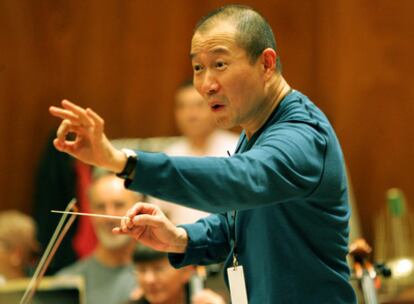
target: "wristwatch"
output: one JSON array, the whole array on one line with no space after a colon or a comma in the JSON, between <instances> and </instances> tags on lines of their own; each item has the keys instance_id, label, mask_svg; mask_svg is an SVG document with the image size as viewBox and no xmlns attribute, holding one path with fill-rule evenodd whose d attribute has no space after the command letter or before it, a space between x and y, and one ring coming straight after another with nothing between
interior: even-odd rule
<instances>
[{"instance_id":1,"label":"wristwatch","mask_svg":"<svg viewBox=\"0 0 414 304\"><path fill-rule=\"evenodd\" d=\"M127 157L127 161L124 168L121 172L115 175L119 177L126 180L132 180L133 176L134 176L137 160L137 155L135 151L133 150L124 148L122 150L125 154Z\"/></svg>"}]
</instances>

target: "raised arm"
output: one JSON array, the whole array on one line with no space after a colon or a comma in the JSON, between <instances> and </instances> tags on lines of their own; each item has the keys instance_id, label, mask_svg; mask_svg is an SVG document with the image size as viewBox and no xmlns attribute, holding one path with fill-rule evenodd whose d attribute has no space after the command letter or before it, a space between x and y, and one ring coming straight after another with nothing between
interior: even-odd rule
<instances>
[{"instance_id":1,"label":"raised arm","mask_svg":"<svg viewBox=\"0 0 414 304\"><path fill-rule=\"evenodd\" d=\"M317 188L323 172L325 164L326 141L324 137L311 127L304 124L293 130L280 128L281 129L265 137L250 150L230 157L172 157L159 153L138 152L138 159L135 177L129 187L134 190L155 196L168 201L177 202L182 205L213 213L219 213L234 210L241 210L293 200L298 201L303 200ZM335 176L332 176L332 196L337 195L338 179L342 178L341 170L335 170Z\"/></svg>"}]
</instances>

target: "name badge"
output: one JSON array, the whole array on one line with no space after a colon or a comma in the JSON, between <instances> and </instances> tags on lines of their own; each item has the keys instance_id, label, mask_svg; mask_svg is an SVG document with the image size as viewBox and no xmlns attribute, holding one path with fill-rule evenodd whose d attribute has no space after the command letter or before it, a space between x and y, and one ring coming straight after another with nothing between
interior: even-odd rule
<instances>
[{"instance_id":1,"label":"name badge","mask_svg":"<svg viewBox=\"0 0 414 304\"><path fill-rule=\"evenodd\" d=\"M231 302L235 304L248 304L248 301L246 289L243 268L242 266L237 266L235 267L231 267L227 268L230 290Z\"/></svg>"}]
</instances>

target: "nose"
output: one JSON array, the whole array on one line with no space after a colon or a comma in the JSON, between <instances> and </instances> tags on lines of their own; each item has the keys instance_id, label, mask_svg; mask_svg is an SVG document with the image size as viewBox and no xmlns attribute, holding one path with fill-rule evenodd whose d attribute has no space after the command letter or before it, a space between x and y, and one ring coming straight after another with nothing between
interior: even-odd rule
<instances>
[{"instance_id":1,"label":"nose","mask_svg":"<svg viewBox=\"0 0 414 304\"><path fill-rule=\"evenodd\" d=\"M201 88L203 95L211 96L212 95L216 94L219 90L220 87L218 82L214 75L208 71L207 70L202 80Z\"/></svg>"},{"instance_id":2,"label":"nose","mask_svg":"<svg viewBox=\"0 0 414 304\"><path fill-rule=\"evenodd\" d=\"M146 272L142 274L142 278L144 282L145 281L146 284L153 284L151 283L155 282L155 275L153 271L144 271Z\"/></svg>"}]
</instances>

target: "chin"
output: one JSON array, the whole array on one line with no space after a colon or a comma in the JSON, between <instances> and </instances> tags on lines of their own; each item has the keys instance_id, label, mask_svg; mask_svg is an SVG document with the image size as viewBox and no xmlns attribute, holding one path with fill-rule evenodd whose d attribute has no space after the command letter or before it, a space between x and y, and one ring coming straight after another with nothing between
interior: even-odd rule
<instances>
[{"instance_id":1,"label":"chin","mask_svg":"<svg viewBox=\"0 0 414 304\"><path fill-rule=\"evenodd\" d=\"M218 118L216 121L216 126L222 129L230 129L236 126L234 123L229 120L225 118Z\"/></svg>"},{"instance_id":2,"label":"chin","mask_svg":"<svg viewBox=\"0 0 414 304\"><path fill-rule=\"evenodd\" d=\"M110 250L113 250L122 248L126 246L131 242L131 238L129 236L125 235L114 235L110 233L102 232L97 232L97 237L100 243L106 248Z\"/></svg>"}]
</instances>

